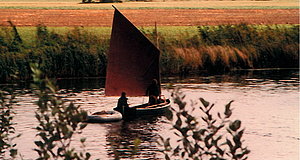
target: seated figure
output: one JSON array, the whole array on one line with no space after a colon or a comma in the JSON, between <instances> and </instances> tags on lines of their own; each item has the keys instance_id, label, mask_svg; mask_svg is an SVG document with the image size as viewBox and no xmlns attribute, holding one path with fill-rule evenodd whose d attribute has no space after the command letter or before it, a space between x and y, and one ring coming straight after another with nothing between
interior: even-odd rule
<instances>
[{"instance_id":1,"label":"seated figure","mask_svg":"<svg viewBox=\"0 0 300 160\"><path fill-rule=\"evenodd\" d=\"M121 96L118 100L117 107L116 106L115 110L120 111L121 111L125 108L129 108L128 101L127 103L128 97L127 99L126 94L127 93L123 92L122 91Z\"/></svg>"},{"instance_id":2,"label":"seated figure","mask_svg":"<svg viewBox=\"0 0 300 160\"><path fill-rule=\"evenodd\" d=\"M158 98L160 95L160 90L158 85L158 81L155 79L153 79L151 85L147 88L146 93L147 96L148 94L149 98L149 102L147 102L151 105L159 103L158 102Z\"/></svg>"}]
</instances>

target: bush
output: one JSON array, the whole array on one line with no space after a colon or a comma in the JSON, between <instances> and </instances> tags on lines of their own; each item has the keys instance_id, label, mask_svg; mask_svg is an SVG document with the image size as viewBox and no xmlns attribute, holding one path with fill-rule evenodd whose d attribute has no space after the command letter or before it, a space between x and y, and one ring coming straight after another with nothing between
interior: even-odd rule
<instances>
[{"instance_id":1,"label":"bush","mask_svg":"<svg viewBox=\"0 0 300 160\"><path fill-rule=\"evenodd\" d=\"M38 131L37 136L40 138L34 142L37 147L35 150L39 156L38 160L57 159L67 159L88 160L91 155L87 152L76 152L75 149L70 147L71 141L72 136L76 133L80 133L81 130L85 128L87 124L82 122L86 119L87 114L85 111L78 109L80 108L72 103L67 105L59 98L55 96L56 90L55 84L54 84L46 77L44 77L41 71L36 64L32 64L31 67L33 74L34 83L32 86L36 95L40 99L37 101L38 109L35 115L37 120L39 124L35 129ZM81 142L84 147L85 138L81 138Z\"/></svg>"},{"instance_id":2,"label":"bush","mask_svg":"<svg viewBox=\"0 0 300 160\"><path fill-rule=\"evenodd\" d=\"M178 137L178 141L174 147L170 142L172 138L167 138L161 137L159 144L165 148L161 151L165 154L165 159L169 160L174 158L189 159L199 160L202 159L218 160L233 159L235 160L240 159L247 159L247 155L251 152L243 145L244 141L242 139L244 131L241 127L241 121L237 120L231 121L230 118L232 114L232 110L231 105L233 101L231 101L225 106L225 110L223 114L217 112L217 116L211 113L214 106L202 98L199 99L202 105L196 108L192 104L192 108L187 108L184 100L185 96L177 89L172 95L175 105L167 116L172 126L172 130L175 130L173 135ZM201 116L195 116L191 113L196 113L198 108L201 112Z\"/></svg>"}]
</instances>

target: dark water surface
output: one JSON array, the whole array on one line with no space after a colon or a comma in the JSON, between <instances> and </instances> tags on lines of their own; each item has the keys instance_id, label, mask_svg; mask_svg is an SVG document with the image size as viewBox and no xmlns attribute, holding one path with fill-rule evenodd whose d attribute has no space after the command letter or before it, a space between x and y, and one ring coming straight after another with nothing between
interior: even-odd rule
<instances>
[{"instance_id":1,"label":"dark water surface","mask_svg":"<svg viewBox=\"0 0 300 160\"><path fill-rule=\"evenodd\" d=\"M276 159L295 160L299 158L299 71L290 69L280 70L259 70L237 71L231 74L210 76L206 75L202 76L193 76L184 78L172 77L167 77L162 79L163 86L170 84L181 88L181 91L185 93L187 102L191 100L196 100L201 97L211 102L216 104L216 111L222 112L224 107L230 100L234 100L233 106L234 110L232 119L241 119L243 125L246 129L244 136L245 143L251 151L249 159L253 160L272 159ZM83 133L74 137L73 146L80 149L80 137L87 137L86 150L92 154L92 159L112 159L117 152L121 158L128 159L132 158L139 159L161 159L162 155L158 151L159 148L156 143L159 135L170 137L174 137L170 130L165 117L143 117L143 119L127 122L122 121L113 123L97 124L90 124L84 129ZM57 83L61 89L59 95L68 101L72 100L90 113L103 110L111 110L116 104L118 97L104 97L104 79L96 79L72 79L58 80ZM24 159L34 159L38 156L33 150L36 131L33 129L37 124L34 114L36 107L33 103L37 100L32 94L26 94L17 98L18 103L15 107L16 113L15 119L17 132L23 135L15 141ZM133 147L133 143L136 138L141 139L140 149L136 156L130 157L130 150L124 146ZM147 98L130 97L129 102L135 104L146 102ZM163 94L170 97L170 91L163 88Z\"/></svg>"}]
</instances>

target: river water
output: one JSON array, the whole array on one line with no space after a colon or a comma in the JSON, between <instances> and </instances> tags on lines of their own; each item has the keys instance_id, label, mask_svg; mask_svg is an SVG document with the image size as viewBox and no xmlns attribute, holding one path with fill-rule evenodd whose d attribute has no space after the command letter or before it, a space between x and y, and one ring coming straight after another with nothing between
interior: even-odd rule
<instances>
[{"instance_id":1,"label":"river water","mask_svg":"<svg viewBox=\"0 0 300 160\"><path fill-rule=\"evenodd\" d=\"M180 87L182 92L186 95L186 101L196 100L201 97L215 104L217 112L223 112L223 106L233 99L232 107L234 108L232 119L241 119L243 128L245 126L244 143L252 151L249 155L249 160L295 160L299 159L299 144L300 140L299 131L299 71L295 69L272 69L268 70L257 70L237 71L233 73L225 75L213 75L193 76L184 78L174 77L162 78L163 89L162 93L169 97L172 91L165 89L165 86L171 84L176 87ZM80 148L79 138L83 137L87 137L85 149L92 154L92 159L113 159L116 154L125 159L135 158L136 159L161 159L162 155L158 151L159 148L156 142L160 135L172 138L172 133L165 117L144 117L140 119L128 122L122 121L113 123L95 124L88 124L81 134L75 136L72 142L73 146L78 149ZM66 100L74 102L90 113L103 110L111 110L116 104L118 97L104 97L104 79L85 79L73 80L69 79L67 80L58 80L57 83L60 88L59 95ZM14 108L16 114L14 120L17 123L15 127L17 132L22 134L21 137L15 140L18 149L24 159L35 159L38 155L33 151L36 131L33 129L37 124L34 111L37 107L33 103L37 100L31 93L16 97L18 102ZM133 142L137 137L141 140L138 152L135 156L131 157L130 149L128 149L124 146L132 147ZM132 104L146 102L147 98L130 97L128 101Z\"/></svg>"}]
</instances>

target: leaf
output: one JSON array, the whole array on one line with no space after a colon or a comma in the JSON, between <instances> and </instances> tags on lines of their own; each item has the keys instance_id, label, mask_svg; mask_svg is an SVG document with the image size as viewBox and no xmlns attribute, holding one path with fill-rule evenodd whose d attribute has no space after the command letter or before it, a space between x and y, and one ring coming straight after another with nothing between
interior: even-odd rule
<instances>
[{"instance_id":1,"label":"leaf","mask_svg":"<svg viewBox=\"0 0 300 160\"><path fill-rule=\"evenodd\" d=\"M240 120L236 120L230 124L229 127L232 131L236 131L240 128L241 124L241 121Z\"/></svg>"},{"instance_id":2,"label":"leaf","mask_svg":"<svg viewBox=\"0 0 300 160\"><path fill-rule=\"evenodd\" d=\"M168 120L171 121L173 120L173 114L171 110L169 108L168 110L167 108L166 113L165 115Z\"/></svg>"},{"instance_id":3,"label":"leaf","mask_svg":"<svg viewBox=\"0 0 300 160\"><path fill-rule=\"evenodd\" d=\"M182 158L184 158L186 152L182 152L181 155Z\"/></svg>"},{"instance_id":4,"label":"leaf","mask_svg":"<svg viewBox=\"0 0 300 160\"><path fill-rule=\"evenodd\" d=\"M228 139L226 139L226 143L229 147L231 150L233 147L233 146L230 140Z\"/></svg>"},{"instance_id":5,"label":"leaf","mask_svg":"<svg viewBox=\"0 0 300 160\"><path fill-rule=\"evenodd\" d=\"M173 150L173 155L176 155L174 156L178 155L178 154L181 149L179 145Z\"/></svg>"},{"instance_id":6,"label":"leaf","mask_svg":"<svg viewBox=\"0 0 300 160\"><path fill-rule=\"evenodd\" d=\"M11 157L15 157L16 156L18 152L17 149L10 149L10 155Z\"/></svg>"},{"instance_id":7,"label":"leaf","mask_svg":"<svg viewBox=\"0 0 300 160\"><path fill-rule=\"evenodd\" d=\"M209 106L210 103L202 98L200 98L201 103L202 103L205 108Z\"/></svg>"},{"instance_id":8,"label":"leaf","mask_svg":"<svg viewBox=\"0 0 300 160\"><path fill-rule=\"evenodd\" d=\"M179 116L175 124L177 127L181 127L182 123L182 121L180 117Z\"/></svg>"},{"instance_id":9,"label":"leaf","mask_svg":"<svg viewBox=\"0 0 300 160\"><path fill-rule=\"evenodd\" d=\"M230 108L231 104L233 101L232 99L225 107L225 112L224 113L226 118L229 118L232 114L232 110Z\"/></svg>"},{"instance_id":10,"label":"leaf","mask_svg":"<svg viewBox=\"0 0 300 160\"><path fill-rule=\"evenodd\" d=\"M170 160L170 157L166 154L165 153L165 158L166 160Z\"/></svg>"},{"instance_id":11,"label":"leaf","mask_svg":"<svg viewBox=\"0 0 300 160\"><path fill-rule=\"evenodd\" d=\"M201 140L201 134L198 132L193 132L193 136L192 134L193 139L197 140Z\"/></svg>"},{"instance_id":12,"label":"leaf","mask_svg":"<svg viewBox=\"0 0 300 160\"><path fill-rule=\"evenodd\" d=\"M205 129L200 129L199 132L202 136L203 135L206 134L204 133L208 131Z\"/></svg>"},{"instance_id":13,"label":"leaf","mask_svg":"<svg viewBox=\"0 0 300 160\"><path fill-rule=\"evenodd\" d=\"M81 130L85 128L88 124L86 123L81 123L80 126L79 130L80 129Z\"/></svg>"},{"instance_id":14,"label":"leaf","mask_svg":"<svg viewBox=\"0 0 300 160\"><path fill-rule=\"evenodd\" d=\"M90 159L91 155L91 154L87 152L86 155L86 160Z\"/></svg>"},{"instance_id":15,"label":"leaf","mask_svg":"<svg viewBox=\"0 0 300 160\"><path fill-rule=\"evenodd\" d=\"M81 138L80 141L82 143L84 143L86 140L85 136L84 138Z\"/></svg>"},{"instance_id":16,"label":"leaf","mask_svg":"<svg viewBox=\"0 0 300 160\"><path fill-rule=\"evenodd\" d=\"M40 141L34 141L34 142L38 147L42 147L44 144Z\"/></svg>"}]
</instances>

